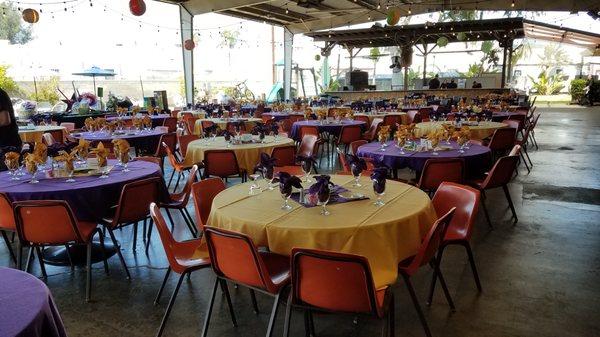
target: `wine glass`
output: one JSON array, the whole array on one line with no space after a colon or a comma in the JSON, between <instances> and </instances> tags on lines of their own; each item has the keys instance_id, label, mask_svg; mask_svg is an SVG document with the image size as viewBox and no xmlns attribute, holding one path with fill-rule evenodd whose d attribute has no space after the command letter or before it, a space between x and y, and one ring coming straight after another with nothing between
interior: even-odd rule
<instances>
[{"instance_id":1,"label":"wine glass","mask_svg":"<svg viewBox=\"0 0 600 337\"><path fill-rule=\"evenodd\" d=\"M397 139L397 147L398 147L400 151L399 154L403 155L405 154L404 150L404 146L406 143L406 138L402 137L401 137Z\"/></svg>"},{"instance_id":2,"label":"wine glass","mask_svg":"<svg viewBox=\"0 0 600 337\"><path fill-rule=\"evenodd\" d=\"M288 210L292 209L292 207L289 203L289 199L292 193L292 189L291 186L289 187L280 188L281 195L284 201L284 203L281 207L282 210Z\"/></svg>"},{"instance_id":3,"label":"wine glass","mask_svg":"<svg viewBox=\"0 0 600 337\"><path fill-rule=\"evenodd\" d=\"M354 163L353 163L349 166L351 166L351 171L354 178L354 182L352 186L355 187L362 187L362 185L360 183L360 179L362 171L362 167Z\"/></svg>"},{"instance_id":4,"label":"wine glass","mask_svg":"<svg viewBox=\"0 0 600 337\"><path fill-rule=\"evenodd\" d=\"M274 173L273 169L263 168L262 173L263 171L263 177L267 180L267 184L268 190L274 190L273 181L274 177Z\"/></svg>"},{"instance_id":5,"label":"wine glass","mask_svg":"<svg viewBox=\"0 0 600 337\"><path fill-rule=\"evenodd\" d=\"M128 163L130 159L129 153L124 153L120 155L120 160L122 164L123 168L122 172L130 172L130 169L128 169Z\"/></svg>"},{"instance_id":6,"label":"wine glass","mask_svg":"<svg viewBox=\"0 0 600 337\"><path fill-rule=\"evenodd\" d=\"M257 180L260 176L260 174L256 173L249 175L252 181L252 185L250 187L249 195L254 195L257 190L260 192L260 186L257 184Z\"/></svg>"},{"instance_id":7,"label":"wine glass","mask_svg":"<svg viewBox=\"0 0 600 337\"><path fill-rule=\"evenodd\" d=\"M100 177L98 178L102 179L106 179L109 178L109 170L108 166L104 166L100 168L102 173Z\"/></svg>"},{"instance_id":8,"label":"wine glass","mask_svg":"<svg viewBox=\"0 0 600 337\"><path fill-rule=\"evenodd\" d=\"M437 146L439 143L439 139L436 137L435 137L430 140L432 148L432 155L435 156L439 155L439 153L437 151Z\"/></svg>"},{"instance_id":9,"label":"wine glass","mask_svg":"<svg viewBox=\"0 0 600 337\"><path fill-rule=\"evenodd\" d=\"M17 174L18 164L11 160L5 160L5 164L9 171L9 175L11 176L10 180L20 180L20 179Z\"/></svg>"},{"instance_id":10,"label":"wine glass","mask_svg":"<svg viewBox=\"0 0 600 337\"><path fill-rule=\"evenodd\" d=\"M74 171L74 167L72 162L71 164L65 163L65 170L68 176L68 179L65 181L68 183L72 183L76 181L73 179Z\"/></svg>"},{"instance_id":11,"label":"wine glass","mask_svg":"<svg viewBox=\"0 0 600 337\"><path fill-rule=\"evenodd\" d=\"M387 150L385 149L386 145L387 137L385 135L381 134L380 136L379 134L379 139L381 146L380 151L384 152Z\"/></svg>"},{"instance_id":12,"label":"wine glass","mask_svg":"<svg viewBox=\"0 0 600 337\"><path fill-rule=\"evenodd\" d=\"M327 192L319 194L318 196L318 200L317 204L322 207L320 214L324 216L327 216L331 214L327 209L326 206L330 199L330 193L328 190Z\"/></svg>"},{"instance_id":13,"label":"wine glass","mask_svg":"<svg viewBox=\"0 0 600 337\"><path fill-rule=\"evenodd\" d=\"M31 179L29 183L31 184L35 184L39 183L39 180L37 178L37 174L39 170L37 165L34 166L34 167L29 170L31 175Z\"/></svg>"},{"instance_id":14,"label":"wine glass","mask_svg":"<svg viewBox=\"0 0 600 337\"><path fill-rule=\"evenodd\" d=\"M305 182L310 183L312 182L312 178L311 180L310 176L312 169L312 161L307 159L307 160L302 161L302 163L301 167L304 174L303 179Z\"/></svg>"},{"instance_id":15,"label":"wine glass","mask_svg":"<svg viewBox=\"0 0 600 337\"><path fill-rule=\"evenodd\" d=\"M383 197L385 194L385 190L386 180L381 180L373 179L373 190L377 197L376 202L375 200L374 205L380 207L385 205L385 202L383 201Z\"/></svg>"}]
</instances>

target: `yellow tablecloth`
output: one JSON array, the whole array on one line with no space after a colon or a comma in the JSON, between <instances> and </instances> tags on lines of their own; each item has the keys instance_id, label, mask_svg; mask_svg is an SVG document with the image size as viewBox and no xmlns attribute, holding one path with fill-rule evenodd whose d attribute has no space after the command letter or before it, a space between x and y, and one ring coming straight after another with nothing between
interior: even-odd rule
<instances>
[{"instance_id":1,"label":"yellow tablecloth","mask_svg":"<svg viewBox=\"0 0 600 337\"><path fill-rule=\"evenodd\" d=\"M399 262L415 254L423 237L437 218L434 208L427 194L415 187L398 182L388 181L384 200L387 204L381 208L373 205L375 199L370 178L363 176L359 190L372 199L327 206L332 215L326 216L319 215L320 207L306 208L290 200L293 209L288 211L279 209L283 202L278 188L272 191L266 191L254 196L249 196L249 183L236 185L220 193L214 200L209 220L210 226L241 232L250 236L257 245L266 247L278 254L289 255L294 247L318 249L357 254L367 257L371 266L376 286L380 287L394 283L397 277L397 266ZM351 176L332 176L332 181L354 191Z\"/></svg>"},{"instance_id":2,"label":"yellow tablecloth","mask_svg":"<svg viewBox=\"0 0 600 337\"><path fill-rule=\"evenodd\" d=\"M491 136L496 129L507 127L507 125L503 123L495 122L480 122L479 125L473 126L469 126L471 133L471 140L481 140ZM419 137L425 136L432 131L442 128L442 122L424 122L416 124L415 135Z\"/></svg>"},{"instance_id":3,"label":"yellow tablecloth","mask_svg":"<svg viewBox=\"0 0 600 337\"><path fill-rule=\"evenodd\" d=\"M217 125L220 128L224 130L226 127L228 122L234 122L218 118L206 118L204 119L200 119L195 122L194 129L194 134L198 135L202 135L203 132L202 127L202 121L210 121ZM258 118L248 118L244 123L247 130L251 130L257 123L262 122L262 119Z\"/></svg>"},{"instance_id":4,"label":"yellow tablecloth","mask_svg":"<svg viewBox=\"0 0 600 337\"><path fill-rule=\"evenodd\" d=\"M283 146L294 144L294 140L286 137L279 137L267 136L264 143L260 143L232 145L229 148L223 137L216 137L214 141L210 138L206 138L194 141L189 144L187 149L186 156L184 160L186 164L192 164L200 162L204 159L204 152L208 150L233 150L237 158L239 167L251 173L255 166L259 162L261 153L266 153L271 154L273 148Z\"/></svg>"},{"instance_id":5,"label":"yellow tablecloth","mask_svg":"<svg viewBox=\"0 0 600 337\"><path fill-rule=\"evenodd\" d=\"M23 142L42 142L42 135L47 132L60 131L63 133L63 139L55 139L58 141L63 141L68 136L68 132L67 132L65 127L59 126L50 125L46 126L36 126L35 129L29 130L19 130L19 134Z\"/></svg>"},{"instance_id":6,"label":"yellow tablecloth","mask_svg":"<svg viewBox=\"0 0 600 337\"><path fill-rule=\"evenodd\" d=\"M188 113L192 113L193 116L199 118L205 118L206 116L206 112L201 110L197 110L193 111L181 111L178 113L178 117L181 117L183 112Z\"/></svg>"},{"instance_id":7,"label":"yellow tablecloth","mask_svg":"<svg viewBox=\"0 0 600 337\"><path fill-rule=\"evenodd\" d=\"M405 125L408 124L408 117L407 113L403 112L391 112L387 113L380 113L370 114L360 113L356 113L355 116L367 116L369 119L371 124L375 118L379 118L383 120L386 115L393 115L400 116L401 120L401 123Z\"/></svg>"}]
</instances>

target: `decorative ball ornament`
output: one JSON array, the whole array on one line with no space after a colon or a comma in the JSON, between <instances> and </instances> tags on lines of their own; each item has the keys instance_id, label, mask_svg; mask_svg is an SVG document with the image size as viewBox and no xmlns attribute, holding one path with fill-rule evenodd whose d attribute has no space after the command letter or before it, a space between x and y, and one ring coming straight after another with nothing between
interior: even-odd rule
<instances>
[{"instance_id":1,"label":"decorative ball ornament","mask_svg":"<svg viewBox=\"0 0 600 337\"><path fill-rule=\"evenodd\" d=\"M386 20L388 25L392 26L396 25L399 21L401 16L400 9L398 8L393 8L388 11L387 18Z\"/></svg>"},{"instance_id":2,"label":"decorative ball ornament","mask_svg":"<svg viewBox=\"0 0 600 337\"><path fill-rule=\"evenodd\" d=\"M443 36L439 38L438 39L436 43L439 47L445 47L448 43L448 39L445 37Z\"/></svg>"},{"instance_id":3,"label":"decorative ball ornament","mask_svg":"<svg viewBox=\"0 0 600 337\"><path fill-rule=\"evenodd\" d=\"M465 41L467 36L466 37L466 33L462 32L461 32L457 34L457 40L460 41Z\"/></svg>"},{"instance_id":4,"label":"decorative ball ornament","mask_svg":"<svg viewBox=\"0 0 600 337\"><path fill-rule=\"evenodd\" d=\"M191 39L187 39L189 40L185 40L184 44L184 48L189 51L193 50L195 47L195 42Z\"/></svg>"},{"instance_id":5,"label":"decorative ball ornament","mask_svg":"<svg viewBox=\"0 0 600 337\"><path fill-rule=\"evenodd\" d=\"M26 8L28 9L23 10L22 15L24 21L32 24L35 23L37 23L39 20L39 14L37 10L30 8Z\"/></svg>"},{"instance_id":6,"label":"decorative ball ornament","mask_svg":"<svg viewBox=\"0 0 600 337\"><path fill-rule=\"evenodd\" d=\"M318 54L316 54L314 58L316 62L317 61L320 61L321 60L321 56Z\"/></svg>"},{"instance_id":7,"label":"decorative ball ornament","mask_svg":"<svg viewBox=\"0 0 600 337\"><path fill-rule=\"evenodd\" d=\"M134 15L136 16L140 16L144 14L146 10L146 5L144 1L145 0L130 0L129 3L130 12Z\"/></svg>"}]
</instances>

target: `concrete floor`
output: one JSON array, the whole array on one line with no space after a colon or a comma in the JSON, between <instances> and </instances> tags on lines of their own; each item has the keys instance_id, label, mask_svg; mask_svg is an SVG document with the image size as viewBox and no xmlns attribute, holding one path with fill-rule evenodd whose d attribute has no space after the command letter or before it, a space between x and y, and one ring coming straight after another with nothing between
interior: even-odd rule
<instances>
[{"instance_id":1,"label":"concrete floor","mask_svg":"<svg viewBox=\"0 0 600 337\"><path fill-rule=\"evenodd\" d=\"M424 309L434 336L598 336L600 332L600 226L600 151L600 108L540 108L542 113L536 134L540 147L538 151L531 150L530 154L535 166L529 175L523 166L510 188L520 221L515 225L511 222L508 207L501 191L489 193L488 206L496 229L490 230L480 213L472 243L483 287L483 293L477 292L464 251L458 247L447 248L442 267L457 308L455 313L450 313L439 287L431 307ZM132 232L128 229L117 233L133 279L127 282L116 256L110 259L111 275L105 276L100 263L94 266L93 303L84 303L84 270L48 266L48 286L52 291L70 336L153 336L160 323L168 298L176 283L176 276L172 275L160 305L154 307L153 300L162 280L167 264L161 245L156 234L147 257L140 242L137 255L131 252ZM212 271L198 271L182 287L163 336L199 336L213 280ZM239 327L232 328L226 306L218 295L209 336L264 336L272 303L270 298L257 294L261 311L258 316L252 312L249 293L243 288L232 291ZM315 322L318 336L377 336L380 330L378 321L359 318L355 325L351 316L315 315ZM394 286L396 301L397 336L425 336L404 285L401 281ZM424 269L412 280L424 305L431 273ZM304 335L302 314L294 314L292 336ZM0 244L0 265L9 265L6 248ZM282 335L283 311L279 313L274 336ZM176 236L183 239L189 236L182 224L176 231ZM40 276L36 263L33 273Z\"/></svg>"}]
</instances>

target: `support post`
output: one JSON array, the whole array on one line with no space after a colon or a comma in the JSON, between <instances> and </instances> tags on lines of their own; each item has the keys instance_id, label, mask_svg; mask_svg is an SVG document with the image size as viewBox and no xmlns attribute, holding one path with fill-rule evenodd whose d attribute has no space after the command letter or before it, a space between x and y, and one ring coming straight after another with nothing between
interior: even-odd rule
<instances>
[{"instance_id":1,"label":"support post","mask_svg":"<svg viewBox=\"0 0 600 337\"><path fill-rule=\"evenodd\" d=\"M322 86L325 88L329 87L330 79L331 78L329 65L328 61L329 55L326 55L322 57Z\"/></svg>"},{"instance_id":2,"label":"support post","mask_svg":"<svg viewBox=\"0 0 600 337\"><path fill-rule=\"evenodd\" d=\"M512 68L513 50L513 41L511 40L508 45L508 55L507 74L506 78L508 83L510 83L512 79L512 72L513 66Z\"/></svg>"},{"instance_id":3,"label":"support post","mask_svg":"<svg viewBox=\"0 0 600 337\"><path fill-rule=\"evenodd\" d=\"M426 78L427 60L428 52L427 43L424 43L423 46L423 87L427 85L428 85Z\"/></svg>"},{"instance_id":4,"label":"support post","mask_svg":"<svg viewBox=\"0 0 600 337\"><path fill-rule=\"evenodd\" d=\"M404 91L407 91L408 89L408 67L406 67L408 66L404 67Z\"/></svg>"},{"instance_id":5,"label":"support post","mask_svg":"<svg viewBox=\"0 0 600 337\"><path fill-rule=\"evenodd\" d=\"M185 47L185 41L189 39L193 39L193 15L182 5L179 6L180 18L180 31L182 46L183 63L186 103L194 105L194 83L193 50L187 50Z\"/></svg>"},{"instance_id":6,"label":"support post","mask_svg":"<svg viewBox=\"0 0 600 337\"><path fill-rule=\"evenodd\" d=\"M354 57L353 52L353 48L348 48L349 56L349 72L352 72L353 70L353 61Z\"/></svg>"},{"instance_id":7,"label":"support post","mask_svg":"<svg viewBox=\"0 0 600 337\"><path fill-rule=\"evenodd\" d=\"M284 92L284 100L288 100L291 99L291 90L292 68L292 62L293 40L293 33L286 28L284 28L284 86L283 84Z\"/></svg>"},{"instance_id":8,"label":"support post","mask_svg":"<svg viewBox=\"0 0 600 337\"><path fill-rule=\"evenodd\" d=\"M502 64L501 83L501 88L505 88L506 80L506 71L507 51L507 47L506 42L504 42L503 47L503 55Z\"/></svg>"}]
</instances>

